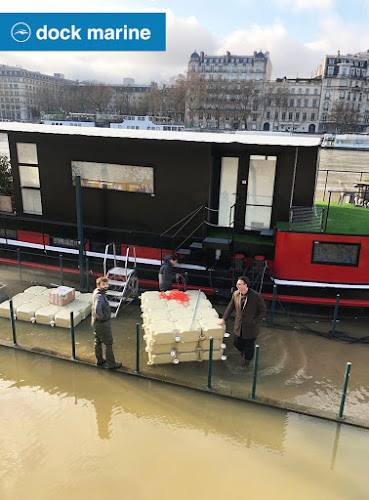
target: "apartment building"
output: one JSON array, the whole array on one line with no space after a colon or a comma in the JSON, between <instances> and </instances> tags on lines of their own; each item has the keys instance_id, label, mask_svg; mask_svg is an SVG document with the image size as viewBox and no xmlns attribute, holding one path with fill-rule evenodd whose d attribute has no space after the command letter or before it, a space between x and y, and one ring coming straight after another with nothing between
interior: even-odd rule
<instances>
[{"instance_id":1,"label":"apartment building","mask_svg":"<svg viewBox=\"0 0 369 500\"><path fill-rule=\"evenodd\" d=\"M58 88L65 85L76 85L77 82L65 79L63 74L56 73L52 76L14 66L0 65L0 121L33 121L37 120L39 116L38 95L43 92L57 92Z\"/></svg>"},{"instance_id":2,"label":"apartment building","mask_svg":"<svg viewBox=\"0 0 369 500\"><path fill-rule=\"evenodd\" d=\"M224 80L230 82L237 82L253 80L256 81L266 81L271 79L272 65L269 56L269 52L254 52L253 55L234 55L229 52L222 56L207 55L202 52L199 54L195 51L190 57L188 68L188 72L198 72L204 75L204 80Z\"/></svg>"},{"instance_id":3,"label":"apartment building","mask_svg":"<svg viewBox=\"0 0 369 500\"><path fill-rule=\"evenodd\" d=\"M268 131L284 131L293 132L314 133L318 130L321 95L322 80L319 76L315 78L283 78L266 84L264 88L262 119L262 125L261 130Z\"/></svg>"},{"instance_id":4,"label":"apartment building","mask_svg":"<svg viewBox=\"0 0 369 500\"><path fill-rule=\"evenodd\" d=\"M339 131L350 132L358 132L366 130L369 126L369 49L368 51L343 55L339 51L334 55L326 55L321 66L317 70L316 74L322 77L322 95L319 112L319 132L334 132L338 129L346 129Z\"/></svg>"},{"instance_id":5,"label":"apartment building","mask_svg":"<svg viewBox=\"0 0 369 500\"><path fill-rule=\"evenodd\" d=\"M262 119L261 106L264 84L271 79L272 65L268 52L255 52L251 55L235 55L228 52L224 55L206 55L203 51L199 54L195 51L190 57L188 65L188 74L198 74L206 86L206 98L199 99L198 108L190 111L186 105L185 123L199 128L228 129L234 130L241 129L260 129ZM193 99L193 92L190 98Z\"/></svg>"},{"instance_id":6,"label":"apartment building","mask_svg":"<svg viewBox=\"0 0 369 500\"><path fill-rule=\"evenodd\" d=\"M322 64L311 78L281 78L271 81L271 65L269 53L255 52L253 56L232 55L229 51L223 56L212 56L195 52L191 55L188 65L188 75L198 74L206 85L206 97L198 100L198 109L190 113L186 105L186 124L202 128L227 129L269 130L310 133L369 131L369 51L353 54L341 55L339 51L334 55L326 55Z\"/></svg>"}]
</instances>

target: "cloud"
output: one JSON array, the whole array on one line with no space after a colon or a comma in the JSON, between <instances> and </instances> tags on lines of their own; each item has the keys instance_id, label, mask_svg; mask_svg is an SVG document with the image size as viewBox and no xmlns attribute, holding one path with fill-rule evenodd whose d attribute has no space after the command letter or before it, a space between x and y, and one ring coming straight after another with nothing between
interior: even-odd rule
<instances>
[{"instance_id":1,"label":"cloud","mask_svg":"<svg viewBox=\"0 0 369 500\"><path fill-rule=\"evenodd\" d=\"M56 52L0 52L0 63L11 65L20 65L27 69L49 74L56 72L64 73L65 77L70 79L103 81L107 83L122 83L123 77L134 77L137 83L148 83L153 80L160 82L165 81L179 73L186 70L190 55L195 49L199 51L205 49L212 51L216 46L216 39L210 30L200 25L196 17L179 18L174 15L171 10L166 10L167 18L167 50L163 52ZM87 5L86 1L78 11L82 11ZM109 12L109 5L104 4L104 10ZM122 8L126 13L128 10L128 1L126 7ZM66 0L67 7L70 7L70 0ZM90 12L92 11L91 2L88 2ZM132 6L132 10L138 11L138 9ZM150 9L156 13L159 9ZM38 2L34 7L41 7ZM145 12L150 11L146 7Z\"/></svg>"},{"instance_id":2,"label":"cloud","mask_svg":"<svg viewBox=\"0 0 369 500\"><path fill-rule=\"evenodd\" d=\"M262 26L255 24L251 26L249 30L239 30L232 33L223 39L218 49L217 53L223 53L227 50L234 53L252 55L255 50L269 51L273 69L273 78L286 76L289 77L297 77L295 76L310 78L312 73L321 62L324 55L321 51L313 50L301 43L291 38L288 34L286 29L279 21L270 26Z\"/></svg>"},{"instance_id":3,"label":"cloud","mask_svg":"<svg viewBox=\"0 0 369 500\"><path fill-rule=\"evenodd\" d=\"M203 51L208 54L224 54L228 51L242 55L252 54L256 50L269 51L273 67L272 77L310 77L312 73L321 63L325 55L340 50L342 54L369 49L369 33L364 18L362 23L348 23L332 11L329 16L319 16L316 22L316 31L309 34L310 38L304 42L298 41L290 35L283 20L278 19L268 25L252 24L244 29L236 30L221 38L216 32L201 24L196 16L178 17L170 9L166 9L167 19L167 52L0 52L0 64L19 65L27 69L49 74L60 72L70 79L89 80L120 84L124 77L133 77L137 83L164 82L177 74L186 70L190 55L194 50ZM137 8L137 2L133 0L109 0L103 4L98 0L81 0L77 3L73 0L66 0L61 4L50 3L50 7L46 9L44 0L32 0L32 12L57 11L76 12L118 12L141 11L164 12L156 8L155 0L140 0L141 8ZM307 0L273 0L287 7L306 8ZM17 12L30 10L28 1L17 0ZM333 0L318 0L321 6L333 5ZM3 5L2 10L14 11L13 5ZM309 4L318 8L318 1L309 0ZM237 0L241 2L252 0Z\"/></svg>"},{"instance_id":4,"label":"cloud","mask_svg":"<svg viewBox=\"0 0 369 500\"><path fill-rule=\"evenodd\" d=\"M291 9L296 12L300 11L309 10L333 10L335 6L335 0L275 0L276 5L280 8Z\"/></svg>"},{"instance_id":5,"label":"cloud","mask_svg":"<svg viewBox=\"0 0 369 500\"><path fill-rule=\"evenodd\" d=\"M367 29L366 22L360 23L353 23L345 22L337 15L333 15L328 18L321 21L318 32L314 41L304 44L310 51L323 52L326 54L335 54L339 49L342 54L349 53L354 53L363 51L369 48L369 33Z\"/></svg>"}]
</instances>

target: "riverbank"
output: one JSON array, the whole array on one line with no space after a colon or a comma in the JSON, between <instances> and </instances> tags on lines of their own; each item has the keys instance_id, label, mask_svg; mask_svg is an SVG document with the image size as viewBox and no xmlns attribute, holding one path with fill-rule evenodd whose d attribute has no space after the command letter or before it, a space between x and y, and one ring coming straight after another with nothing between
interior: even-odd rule
<instances>
[{"instance_id":1,"label":"riverbank","mask_svg":"<svg viewBox=\"0 0 369 500\"><path fill-rule=\"evenodd\" d=\"M328 332L331 326L329 321L299 318L300 323L289 316L278 315L275 328L271 328L267 320L263 322L261 335L257 338L260 350L255 402L331 420L337 420L341 399L344 374L347 362L353 363L344 412L345 422L364 427L369 427L367 408L369 400L369 374L367 368L368 344L346 344L318 336L320 332ZM136 374L136 325L141 323L139 303L128 306L112 323L115 356L124 365L117 375L128 374L248 401L252 390L253 367L242 368L240 355L232 345L232 337L225 340L227 360L213 362L212 391L205 388L208 382L208 362L197 362L149 366L140 330L140 374ZM75 328L75 343L77 361L72 361L71 337L68 329L16 321L17 348L63 359L73 364L77 362L89 365L95 370L104 370L95 366L93 335L88 318ZM19 281L16 271L5 266L1 269L3 279L8 285L10 297L31 285L26 280L31 276L35 277L34 271L23 272L23 282ZM356 319L341 319L339 329L361 337L366 337L366 318ZM13 345L10 320L0 317L0 344L11 349ZM44 284L55 282L56 276L40 271L36 278ZM299 330L304 323L316 334L301 333ZM225 306L216 305L218 311L221 315ZM233 327L228 322L228 332Z\"/></svg>"}]
</instances>

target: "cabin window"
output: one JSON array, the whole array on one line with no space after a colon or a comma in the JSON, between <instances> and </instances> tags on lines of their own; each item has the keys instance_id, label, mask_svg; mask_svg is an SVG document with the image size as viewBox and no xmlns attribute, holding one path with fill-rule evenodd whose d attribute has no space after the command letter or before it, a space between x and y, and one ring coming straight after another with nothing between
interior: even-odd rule
<instances>
[{"instance_id":1,"label":"cabin window","mask_svg":"<svg viewBox=\"0 0 369 500\"><path fill-rule=\"evenodd\" d=\"M40 188L39 171L38 167L34 166L19 165L20 182L21 186L21 187Z\"/></svg>"},{"instance_id":2,"label":"cabin window","mask_svg":"<svg viewBox=\"0 0 369 500\"><path fill-rule=\"evenodd\" d=\"M271 156L251 155L250 160L247 190L247 195L245 221L245 230L258 230L270 228L273 200L277 156Z\"/></svg>"},{"instance_id":3,"label":"cabin window","mask_svg":"<svg viewBox=\"0 0 369 500\"><path fill-rule=\"evenodd\" d=\"M68 239L69 238L54 237L50 236L50 244L54 246L58 246L70 248L78 248L78 240Z\"/></svg>"},{"instance_id":4,"label":"cabin window","mask_svg":"<svg viewBox=\"0 0 369 500\"><path fill-rule=\"evenodd\" d=\"M32 164L37 165L38 163L37 151L36 144L30 143L17 143L16 146L18 159L18 163L21 164L23 163L28 164Z\"/></svg>"},{"instance_id":5,"label":"cabin window","mask_svg":"<svg viewBox=\"0 0 369 500\"><path fill-rule=\"evenodd\" d=\"M42 206L39 174L37 148L36 144L32 143L16 143L20 180L20 184L22 196L23 212L28 214L37 215L42 215Z\"/></svg>"},{"instance_id":6,"label":"cabin window","mask_svg":"<svg viewBox=\"0 0 369 500\"><path fill-rule=\"evenodd\" d=\"M141 193L154 193L154 168L147 166L124 165L104 163L77 161L71 161L71 167L73 184L75 185L75 178L78 174L81 178L81 186L100 189L114 190Z\"/></svg>"},{"instance_id":7,"label":"cabin window","mask_svg":"<svg viewBox=\"0 0 369 500\"><path fill-rule=\"evenodd\" d=\"M40 190L34 189L22 188L22 192L23 210L24 213L38 215L42 215L42 208Z\"/></svg>"},{"instance_id":8,"label":"cabin window","mask_svg":"<svg viewBox=\"0 0 369 500\"><path fill-rule=\"evenodd\" d=\"M357 244L337 242L317 241L313 241L312 258L311 263L316 264L347 266L358 267L359 263L359 258L361 245Z\"/></svg>"}]
</instances>

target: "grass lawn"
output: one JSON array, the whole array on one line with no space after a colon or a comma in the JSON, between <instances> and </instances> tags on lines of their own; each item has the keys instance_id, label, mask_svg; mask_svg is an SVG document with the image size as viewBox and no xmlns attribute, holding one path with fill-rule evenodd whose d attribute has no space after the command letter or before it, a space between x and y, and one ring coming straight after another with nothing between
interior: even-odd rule
<instances>
[{"instance_id":1,"label":"grass lawn","mask_svg":"<svg viewBox=\"0 0 369 500\"><path fill-rule=\"evenodd\" d=\"M340 207L337 203L331 203L329 208L326 232L342 234L352 234L369 235L369 209L359 206L355 206L344 202ZM325 212L327 212L328 202L317 202L316 205L325 208Z\"/></svg>"},{"instance_id":2,"label":"grass lawn","mask_svg":"<svg viewBox=\"0 0 369 500\"><path fill-rule=\"evenodd\" d=\"M336 203L331 203L329 208L328 219L326 230L327 233L340 234L348 234L369 235L369 208L367 209L363 207L351 205L353 204L344 203L340 206ZM288 222L277 222L277 228L281 230L288 231ZM325 218L327 213L328 203L326 202L317 202L316 206L325 208Z\"/></svg>"},{"instance_id":3,"label":"grass lawn","mask_svg":"<svg viewBox=\"0 0 369 500\"><path fill-rule=\"evenodd\" d=\"M326 232L336 234L346 234L369 235L369 208L360 207L347 203L343 203L340 207L337 203L330 203ZM268 244L273 245L273 238L269 237L265 237L255 234L235 234L235 241L252 243L257 244ZM209 236L228 239L228 232L215 229L210 232ZM277 229L288 232L289 226L288 222L278 222L276 225ZM325 218L327 214L328 202L317 202L316 206L325 208Z\"/></svg>"}]
</instances>

